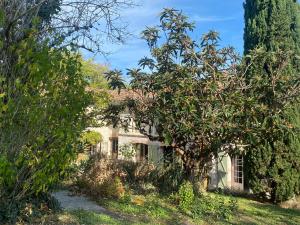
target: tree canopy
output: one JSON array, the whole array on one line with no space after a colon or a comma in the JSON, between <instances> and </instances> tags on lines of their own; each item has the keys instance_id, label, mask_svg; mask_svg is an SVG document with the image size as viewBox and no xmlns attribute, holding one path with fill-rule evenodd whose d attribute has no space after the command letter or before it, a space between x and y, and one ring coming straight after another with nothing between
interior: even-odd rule
<instances>
[{"instance_id":1,"label":"tree canopy","mask_svg":"<svg viewBox=\"0 0 300 225\"><path fill-rule=\"evenodd\" d=\"M290 53L281 52L270 54L262 50L255 51L241 61L232 47L218 48L219 36L215 31L202 36L202 40L198 43L190 38L189 33L193 31L194 25L179 11L172 9L165 9L160 15L160 25L146 29L142 34L150 49L151 58L145 57L139 61L140 68L127 70L132 79L129 89L135 93L134 97L128 99L119 105L113 104L107 109L105 119L116 125L116 121L120 122L119 113L126 109L130 112L136 123L138 129L152 140L159 140L173 147L181 157L188 177L195 173L205 176L210 167L211 159L221 152L226 152L230 154L240 153L246 151L256 137L263 138L273 129L280 130L285 129L291 131L290 124L276 124L271 128L265 125L271 117L280 117L283 108L289 107L291 102L295 100L293 96L299 94L299 88L295 77L288 76L288 70L285 65ZM271 72L271 76L251 76L250 81L246 79L247 72L250 68L263 66L265 62ZM108 77L112 81L113 73L119 78L119 71L112 71ZM261 99L269 98L269 102L262 102ZM120 84L114 87L119 88Z\"/></svg>"}]
</instances>

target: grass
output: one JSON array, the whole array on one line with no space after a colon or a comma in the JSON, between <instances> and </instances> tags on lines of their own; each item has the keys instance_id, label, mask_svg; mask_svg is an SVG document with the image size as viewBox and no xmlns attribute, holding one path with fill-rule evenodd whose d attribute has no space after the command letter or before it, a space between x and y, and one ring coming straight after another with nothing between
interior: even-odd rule
<instances>
[{"instance_id":1,"label":"grass","mask_svg":"<svg viewBox=\"0 0 300 225\"><path fill-rule=\"evenodd\" d=\"M300 225L300 211L293 209L284 209L272 204L262 203L244 198L234 197L237 201L238 205L238 210L229 221L225 221L215 218L204 218L201 220L194 220L181 212L176 206L175 207L169 199L162 196L152 194L150 195L140 197L145 202L142 204L137 204L133 202L129 203L127 202L108 200L103 201L101 204L112 211L117 212L130 217L133 217L135 222L139 224L183 224L184 221L189 221L189 224L231 224L276 225ZM216 195L215 193L210 195Z\"/></svg>"},{"instance_id":2,"label":"grass","mask_svg":"<svg viewBox=\"0 0 300 225\"><path fill-rule=\"evenodd\" d=\"M189 218L182 214L176 206L172 204L168 198L154 194L150 194L145 196L136 195L132 196L131 201L126 200L121 201L109 200L102 201L101 204L105 207L110 210L121 214L135 222L138 224L183 224L183 221L191 220Z\"/></svg>"},{"instance_id":3,"label":"grass","mask_svg":"<svg viewBox=\"0 0 300 225\"><path fill-rule=\"evenodd\" d=\"M104 224L119 225L123 225L121 224L127 225L127 223L121 220L116 219L108 215L100 214L95 213L82 210L77 210L75 211L67 211L50 215L45 216L34 221L32 221L27 225L36 225L40 224L49 225L97 225Z\"/></svg>"},{"instance_id":4,"label":"grass","mask_svg":"<svg viewBox=\"0 0 300 225\"><path fill-rule=\"evenodd\" d=\"M138 225L149 224L156 225L163 224L167 225L188 224L206 225L211 224L223 225L227 224L264 225L300 225L300 211L291 209L283 209L275 205L253 201L248 199L235 197L238 203L238 211L233 215L229 221L225 221L215 218L210 218L208 217L196 220L183 213L174 205L170 199L156 194L150 194L142 196L135 195L129 199L120 201L107 199L98 203L120 216L99 214L80 210L76 211L58 213L53 215L50 215L29 224L60 225L99 225L103 224L120 225Z\"/></svg>"},{"instance_id":5,"label":"grass","mask_svg":"<svg viewBox=\"0 0 300 225\"><path fill-rule=\"evenodd\" d=\"M263 203L241 198L238 198L238 206L239 204L238 215L230 222L233 224L246 224L250 225L255 224L270 225L300 225L300 211L295 209L284 209L279 207L275 205Z\"/></svg>"}]
</instances>

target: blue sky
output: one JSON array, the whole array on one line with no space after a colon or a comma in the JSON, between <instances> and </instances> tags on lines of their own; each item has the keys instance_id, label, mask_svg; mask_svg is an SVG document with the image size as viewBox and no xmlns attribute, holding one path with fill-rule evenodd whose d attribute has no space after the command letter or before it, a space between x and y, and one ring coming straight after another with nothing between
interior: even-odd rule
<instances>
[{"instance_id":1,"label":"blue sky","mask_svg":"<svg viewBox=\"0 0 300 225\"><path fill-rule=\"evenodd\" d=\"M129 30L133 35L127 39L127 42L123 45L106 44L107 48L111 53L106 59L103 56L99 55L94 56L94 60L98 63L103 64L107 64L112 69L119 69L124 71L128 68L133 68L137 66L137 61L144 56L149 55L149 51L145 42L140 39L140 33L147 26L153 26L158 24L159 20L158 16L163 8L173 8L181 10L193 21L196 23L196 28L193 33L194 40L200 40L202 34L212 30L218 31L220 34L222 46L230 45L236 48L238 52L242 53L243 49L243 29L244 25L243 16L243 0L137 0L139 6L125 10L121 13L123 21L127 22ZM85 54L86 59L92 56L89 54Z\"/></svg>"}]
</instances>

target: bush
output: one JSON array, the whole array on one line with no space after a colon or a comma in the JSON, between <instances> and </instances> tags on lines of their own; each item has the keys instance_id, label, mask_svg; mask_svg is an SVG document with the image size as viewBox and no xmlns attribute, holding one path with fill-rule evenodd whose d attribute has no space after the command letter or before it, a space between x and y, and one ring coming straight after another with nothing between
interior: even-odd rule
<instances>
[{"instance_id":1,"label":"bush","mask_svg":"<svg viewBox=\"0 0 300 225\"><path fill-rule=\"evenodd\" d=\"M80 192L87 194L96 198L102 197L106 197L110 198L118 195L114 193L116 190L116 186L120 185L115 183L121 182L122 178L124 181L124 173L120 169L117 164L114 160L104 159L96 160L97 156L93 156L87 161L83 163L78 167L77 174L74 181L76 189Z\"/></svg>"},{"instance_id":2,"label":"bush","mask_svg":"<svg viewBox=\"0 0 300 225\"><path fill-rule=\"evenodd\" d=\"M185 211L189 209L193 203L194 199L194 195L193 186L190 182L185 182L180 186L178 194L179 206L181 210Z\"/></svg>"},{"instance_id":3,"label":"bush","mask_svg":"<svg viewBox=\"0 0 300 225\"><path fill-rule=\"evenodd\" d=\"M183 182L185 177L184 176L184 172L182 166L179 162L175 162L170 164L166 167L167 166L161 166L156 168L151 172L150 176L151 180L156 187L158 188L161 193L169 193L176 192L178 191L180 186Z\"/></svg>"},{"instance_id":4,"label":"bush","mask_svg":"<svg viewBox=\"0 0 300 225\"><path fill-rule=\"evenodd\" d=\"M13 223L17 215L22 212L23 202L34 199L41 194L46 193L56 185L66 173L68 167L75 157L74 146L80 134L85 127L87 122L86 109L91 102L90 96L85 90L86 83L80 68L79 56L63 48L56 50L49 47L47 42L37 41L33 38L33 33L28 31L27 39L9 48L15 55L11 61L6 75L8 79L3 76L3 65L0 69L0 95L5 97L0 99L0 201L4 200L7 208L6 212L13 212L8 221ZM1 203L0 208L5 208ZM5 102L5 108L1 107Z\"/></svg>"},{"instance_id":5,"label":"bush","mask_svg":"<svg viewBox=\"0 0 300 225\"><path fill-rule=\"evenodd\" d=\"M237 204L236 200L218 195L203 195L195 200L194 204L191 207L191 211L193 218L198 219L196 218L201 218L206 217L218 219L229 220L232 216L237 210Z\"/></svg>"},{"instance_id":6,"label":"bush","mask_svg":"<svg viewBox=\"0 0 300 225\"><path fill-rule=\"evenodd\" d=\"M135 189L141 189L145 188L149 189L153 189L153 186L145 185L149 179L150 172L154 169L154 165L148 164L137 163L130 161L115 160L104 158L99 159L97 155L93 156L86 162L80 166L74 183L76 188L79 192L83 192L87 194L96 198L100 197L116 198L120 198L124 195L125 189L123 184L127 184L129 186L134 186Z\"/></svg>"},{"instance_id":7,"label":"bush","mask_svg":"<svg viewBox=\"0 0 300 225\"><path fill-rule=\"evenodd\" d=\"M102 137L101 133L95 131L89 130L88 131L84 131L81 135L79 139L79 142L78 149L80 152L89 151L91 146L95 146L97 144L102 141Z\"/></svg>"},{"instance_id":8,"label":"bush","mask_svg":"<svg viewBox=\"0 0 300 225\"><path fill-rule=\"evenodd\" d=\"M10 202L8 198L2 196L0 200L0 222L9 221L11 225L15 223L20 224L31 224L31 220L38 217L42 217L43 215L61 210L59 202L55 198L48 194L41 194L33 198L29 198L16 203L17 202Z\"/></svg>"},{"instance_id":9,"label":"bush","mask_svg":"<svg viewBox=\"0 0 300 225\"><path fill-rule=\"evenodd\" d=\"M124 197L125 193L125 189L121 180L119 177L115 177L114 179L110 179L103 183L102 185L98 186L100 195L104 197L111 198L120 199Z\"/></svg>"}]
</instances>

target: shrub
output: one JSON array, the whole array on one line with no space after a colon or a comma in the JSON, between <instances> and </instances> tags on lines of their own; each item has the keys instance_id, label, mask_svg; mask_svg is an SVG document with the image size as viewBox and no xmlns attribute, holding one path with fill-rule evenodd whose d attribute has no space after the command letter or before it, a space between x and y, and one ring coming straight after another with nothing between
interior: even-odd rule
<instances>
[{"instance_id":1,"label":"shrub","mask_svg":"<svg viewBox=\"0 0 300 225\"><path fill-rule=\"evenodd\" d=\"M10 62L9 70L5 76L11 79L6 79L2 69L6 67L1 65L0 72L0 95L6 97L0 99L0 196L0 201L4 200L7 208L6 213L12 212L8 222L14 223L16 216L22 213L23 202L34 199L41 194L46 193L56 185L66 173L68 167L75 157L76 153L74 147L80 134L85 127L87 122L86 109L91 102L91 97L85 90L86 85L77 55L64 48L57 50L50 48L47 42L35 41L33 33L36 31L29 31L26 39L9 47L11 53L15 54ZM5 208L1 203L0 208ZM1 107L5 102L5 108Z\"/></svg>"},{"instance_id":2,"label":"shrub","mask_svg":"<svg viewBox=\"0 0 300 225\"><path fill-rule=\"evenodd\" d=\"M99 158L95 155L78 167L77 175L74 183L75 183L77 191L87 194L96 198L100 196L105 197L121 198L125 194L121 194L125 188L123 184L127 184L134 187L139 190L145 188L149 189L153 189L153 186L149 185L145 185L149 179L149 173L154 169L154 165L142 163L137 163L130 161L115 160L104 158ZM120 193L115 195L115 191L116 192ZM119 191L115 190L119 188Z\"/></svg>"},{"instance_id":3,"label":"shrub","mask_svg":"<svg viewBox=\"0 0 300 225\"><path fill-rule=\"evenodd\" d=\"M136 155L136 150L132 144L126 144L119 146L119 151L124 158L124 159L129 160L133 159Z\"/></svg>"},{"instance_id":4,"label":"shrub","mask_svg":"<svg viewBox=\"0 0 300 225\"><path fill-rule=\"evenodd\" d=\"M125 193L125 189L121 180L119 177L115 177L114 179L110 179L103 183L102 185L98 186L99 190L98 191L102 197L113 198L120 199L124 197Z\"/></svg>"},{"instance_id":5,"label":"shrub","mask_svg":"<svg viewBox=\"0 0 300 225\"><path fill-rule=\"evenodd\" d=\"M77 175L75 179L75 186L78 191L87 194L96 198L100 197L117 198L121 197L123 190L124 188L121 180L124 180L125 175L115 160L104 159L96 160L96 156L90 158L87 162L85 162L78 167Z\"/></svg>"},{"instance_id":6,"label":"shrub","mask_svg":"<svg viewBox=\"0 0 300 225\"><path fill-rule=\"evenodd\" d=\"M189 209L193 203L194 199L194 195L193 186L190 182L185 182L180 186L178 194L179 202L179 206L181 210L185 211Z\"/></svg>"},{"instance_id":7,"label":"shrub","mask_svg":"<svg viewBox=\"0 0 300 225\"><path fill-rule=\"evenodd\" d=\"M236 200L218 195L203 195L195 200L195 201L191 208L191 211L193 218L201 218L205 217L214 218L218 219L229 220L234 213L236 212L237 208L237 204Z\"/></svg>"},{"instance_id":8,"label":"shrub","mask_svg":"<svg viewBox=\"0 0 300 225\"><path fill-rule=\"evenodd\" d=\"M184 172L182 166L179 162L175 162L173 163L172 163L167 166L160 166L156 168L151 172L150 176L151 180L156 187L158 188L161 193L169 193L176 192L178 191L180 186L183 182L185 177L184 176Z\"/></svg>"},{"instance_id":9,"label":"shrub","mask_svg":"<svg viewBox=\"0 0 300 225\"><path fill-rule=\"evenodd\" d=\"M61 210L59 202L55 198L48 194L40 194L34 198L22 199L19 203L9 201L9 198L1 196L0 200L0 224L5 224L7 223L1 223L2 222L10 221L7 224L31 224L31 220L38 217L42 217L43 215Z\"/></svg>"}]
</instances>

